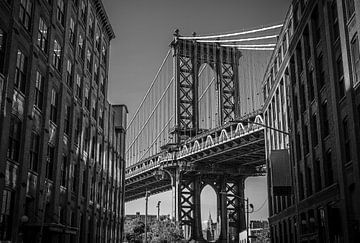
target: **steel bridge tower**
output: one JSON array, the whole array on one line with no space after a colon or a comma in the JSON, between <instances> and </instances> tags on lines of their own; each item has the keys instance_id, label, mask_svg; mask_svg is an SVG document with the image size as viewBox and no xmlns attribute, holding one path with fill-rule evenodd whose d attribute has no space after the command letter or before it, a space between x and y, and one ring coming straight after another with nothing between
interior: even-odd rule
<instances>
[{"instance_id":1,"label":"steel bridge tower","mask_svg":"<svg viewBox=\"0 0 360 243\"><path fill-rule=\"evenodd\" d=\"M257 111L244 117L240 115L239 61L242 55L237 48L223 46L216 43L206 43L184 38L175 30L174 39L170 45L171 49L159 70L167 71L167 65L172 66L171 73L162 85L152 84L136 113L137 116L130 121L131 127L126 129L132 134L128 148L128 157L125 182L126 188L125 201L140 199L149 191L156 193L172 190L172 216L183 230L185 238L194 242L205 242L202 232L201 211L201 192L206 185L212 186L217 196L217 211L220 221L220 234L217 242L224 242L231 236L238 242L239 233L246 229L244 190L244 182L247 177L264 174L265 152L264 127L253 124L263 123L261 112ZM204 75L204 69L208 70L210 76ZM247 124L238 121L247 120ZM207 92L207 99L202 97ZM159 98L155 102L152 97Z\"/></svg>"},{"instance_id":2,"label":"steel bridge tower","mask_svg":"<svg viewBox=\"0 0 360 243\"><path fill-rule=\"evenodd\" d=\"M190 137L194 137L204 132L199 127L199 109L198 105L199 91L199 69L204 64L209 65L215 73L218 95L217 99L218 105L218 125L221 126L238 118L240 113L239 100L238 68L240 53L236 48L222 47L218 44L198 43L192 40L185 40L179 39L179 34L176 30L171 46L174 60L175 94L175 126L172 133L175 138L176 144L169 144L167 150L177 149L182 142ZM246 229L244 200L240 200L237 196L244 198L244 182L246 175L229 173L229 168L199 166L195 168L181 168L182 164L180 160L175 166L168 166L166 170L172 178L174 213L176 221L180 223L188 237L197 242L203 242L200 197L202 189L208 184L215 190L217 197L218 212L221 222L221 230L218 242L224 242L231 227L233 234L237 236L242 231ZM225 192L236 196L228 196L219 193Z\"/></svg>"}]
</instances>

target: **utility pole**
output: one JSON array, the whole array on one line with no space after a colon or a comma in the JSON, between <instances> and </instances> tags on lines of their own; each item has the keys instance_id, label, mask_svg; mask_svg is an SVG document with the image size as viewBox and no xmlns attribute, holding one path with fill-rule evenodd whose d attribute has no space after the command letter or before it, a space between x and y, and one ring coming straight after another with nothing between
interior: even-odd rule
<instances>
[{"instance_id":1,"label":"utility pole","mask_svg":"<svg viewBox=\"0 0 360 243\"><path fill-rule=\"evenodd\" d=\"M157 206L157 218L159 222L160 220L160 205L161 201L158 201L156 208Z\"/></svg>"},{"instance_id":2,"label":"utility pole","mask_svg":"<svg viewBox=\"0 0 360 243\"><path fill-rule=\"evenodd\" d=\"M145 197L146 204L145 205L145 243L147 243L147 225L148 209L148 198L150 194L150 192L146 190Z\"/></svg>"}]
</instances>

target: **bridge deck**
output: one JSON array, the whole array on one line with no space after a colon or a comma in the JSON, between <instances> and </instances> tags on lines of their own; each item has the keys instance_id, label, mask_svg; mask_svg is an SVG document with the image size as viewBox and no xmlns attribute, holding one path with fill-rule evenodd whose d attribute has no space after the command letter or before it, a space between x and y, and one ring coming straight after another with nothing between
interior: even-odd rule
<instances>
[{"instance_id":1,"label":"bridge deck","mask_svg":"<svg viewBox=\"0 0 360 243\"><path fill-rule=\"evenodd\" d=\"M158 178L153 174L160 168L173 168L179 166L183 166L186 173L226 173L234 175L242 175L249 176L263 174L263 167L265 164L265 151L264 128L260 126L251 124L244 126L241 123L237 124L228 124L215 130L203 133L183 143L179 147L179 151L169 153L164 152L142 161L126 169L125 189L126 189L125 195L126 201L134 200L143 197L146 190L150 190L153 194L163 192L171 189L171 181L170 177Z\"/></svg>"}]
</instances>

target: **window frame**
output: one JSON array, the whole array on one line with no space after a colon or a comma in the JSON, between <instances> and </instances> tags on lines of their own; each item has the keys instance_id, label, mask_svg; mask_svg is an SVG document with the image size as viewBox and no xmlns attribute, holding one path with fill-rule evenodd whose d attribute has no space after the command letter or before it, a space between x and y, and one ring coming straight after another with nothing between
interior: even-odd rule
<instances>
[{"instance_id":1,"label":"window frame","mask_svg":"<svg viewBox=\"0 0 360 243\"><path fill-rule=\"evenodd\" d=\"M14 82L14 88L15 88L23 94L25 94L26 85L27 73L27 57L19 48L17 52L16 63L15 73Z\"/></svg>"},{"instance_id":2,"label":"window frame","mask_svg":"<svg viewBox=\"0 0 360 243\"><path fill-rule=\"evenodd\" d=\"M33 5L32 0L20 0L19 18L20 22L24 27L27 31L30 31L31 25L32 12Z\"/></svg>"},{"instance_id":3,"label":"window frame","mask_svg":"<svg viewBox=\"0 0 360 243\"><path fill-rule=\"evenodd\" d=\"M38 168L40 160L40 156L39 158L40 152L40 135L34 131L33 130L31 135L30 154L30 158L29 169L35 172L38 172Z\"/></svg>"},{"instance_id":4,"label":"window frame","mask_svg":"<svg viewBox=\"0 0 360 243\"><path fill-rule=\"evenodd\" d=\"M43 93L44 81L44 77L38 69L36 73L35 86L35 99L34 104L41 112L43 108Z\"/></svg>"},{"instance_id":5,"label":"window frame","mask_svg":"<svg viewBox=\"0 0 360 243\"><path fill-rule=\"evenodd\" d=\"M65 15L64 10L65 12L65 7L64 0L57 0L57 6L56 17L58 22L63 26L64 26L65 20Z\"/></svg>"},{"instance_id":6,"label":"window frame","mask_svg":"<svg viewBox=\"0 0 360 243\"><path fill-rule=\"evenodd\" d=\"M55 68L57 71L61 72L61 64L62 48L60 42L57 42L59 41L55 39L54 42L53 51L53 55L52 64Z\"/></svg>"},{"instance_id":7,"label":"window frame","mask_svg":"<svg viewBox=\"0 0 360 243\"><path fill-rule=\"evenodd\" d=\"M42 17L40 17L39 20L38 30L37 45L40 49L41 50L45 53L47 53L48 43L48 29L49 29L46 23Z\"/></svg>"}]
</instances>

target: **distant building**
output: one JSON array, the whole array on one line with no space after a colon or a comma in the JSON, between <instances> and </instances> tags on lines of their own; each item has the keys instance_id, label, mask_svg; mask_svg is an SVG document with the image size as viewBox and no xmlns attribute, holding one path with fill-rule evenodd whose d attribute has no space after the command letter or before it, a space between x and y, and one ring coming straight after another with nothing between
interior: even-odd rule
<instances>
[{"instance_id":1,"label":"distant building","mask_svg":"<svg viewBox=\"0 0 360 243\"><path fill-rule=\"evenodd\" d=\"M268 221L267 221L254 220L250 221L249 236L249 242L252 243L266 243L270 242L269 227ZM239 235L239 243L247 243L247 230L243 230Z\"/></svg>"},{"instance_id":2,"label":"distant building","mask_svg":"<svg viewBox=\"0 0 360 243\"><path fill-rule=\"evenodd\" d=\"M356 242L360 237L360 113L360 63L359 44L360 22L360 2L356 0L316 0L312 1L294 0L288 12L274 52L268 67L263 84L265 97L264 114L267 126L289 133L291 136L266 128L266 142L268 175L269 219L272 242Z\"/></svg>"},{"instance_id":3,"label":"distant building","mask_svg":"<svg viewBox=\"0 0 360 243\"><path fill-rule=\"evenodd\" d=\"M123 224L124 199L123 197L125 133L127 110L125 105L110 105L107 98L110 41L115 37L101 0L2 0L0 4L0 181L0 242L68 242L72 243L103 242L120 242Z\"/></svg>"},{"instance_id":4,"label":"distant building","mask_svg":"<svg viewBox=\"0 0 360 243\"><path fill-rule=\"evenodd\" d=\"M218 222L213 222L210 211L209 213L209 217L207 222L207 226L205 230L203 230L203 235L204 239L205 239L210 242L215 241L219 236L220 231L219 230L218 226L219 226Z\"/></svg>"}]
</instances>

